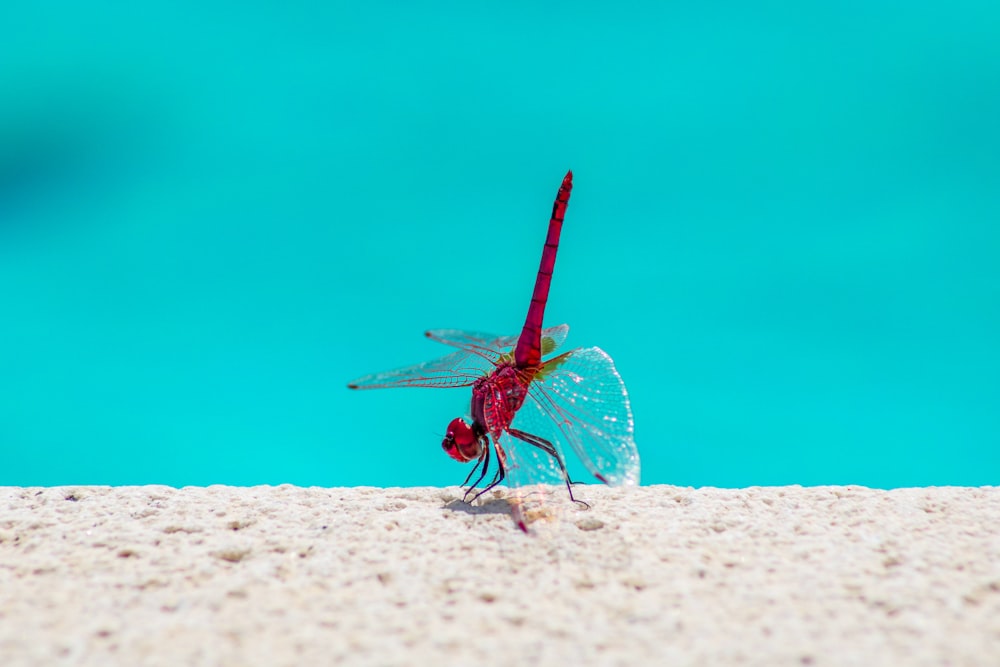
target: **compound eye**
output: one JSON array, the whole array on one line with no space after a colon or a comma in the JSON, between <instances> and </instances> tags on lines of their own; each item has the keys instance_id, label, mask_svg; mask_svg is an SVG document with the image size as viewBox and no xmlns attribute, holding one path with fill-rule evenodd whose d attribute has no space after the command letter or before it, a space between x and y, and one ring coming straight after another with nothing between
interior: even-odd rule
<instances>
[{"instance_id":1,"label":"compound eye","mask_svg":"<svg viewBox=\"0 0 1000 667\"><path fill-rule=\"evenodd\" d=\"M442 447L449 456L459 462L467 462L477 458L481 452L481 446L472 428L462 418L455 418L449 425L445 437L442 442Z\"/></svg>"},{"instance_id":2,"label":"compound eye","mask_svg":"<svg viewBox=\"0 0 1000 667\"><path fill-rule=\"evenodd\" d=\"M471 427L461 418L456 418L448 425L448 435L453 437L456 443L460 447L464 447L474 442L476 438Z\"/></svg>"}]
</instances>

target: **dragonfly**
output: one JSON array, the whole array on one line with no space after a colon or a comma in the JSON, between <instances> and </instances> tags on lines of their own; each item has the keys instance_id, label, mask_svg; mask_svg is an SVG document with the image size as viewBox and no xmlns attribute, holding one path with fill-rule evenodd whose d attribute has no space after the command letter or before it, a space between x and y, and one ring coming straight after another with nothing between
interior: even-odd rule
<instances>
[{"instance_id":1,"label":"dragonfly","mask_svg":"<svg viewBox=\"0 0 1000 667\"><path fill-rule=\"evenodd\" d=\"M466 502L472 502L506 480L509 486L526 498L535 489L564 484L573 503L587 504L575 498L566 463L566 448L570 448L593 478L609 486L633 486L639 484L640 462L634 438L634 422L627 389L610 356L598 347L580 348L556 354L566 339L570 328L566 324L542 328L562 228L573 185L573 172L566 173L555 199L527 316L519 335L503 336L450 329L427 330L426 337L458 350L439 359L358 378L347 385L351 390L405 387L472 388L469 414L450 421L441 446L452 459L462 463L476 462L463 483ZM514 517L519 528L528 533L524 514ZM494 476L480 489L491 469Z\"/></svg>"}]
</instances>

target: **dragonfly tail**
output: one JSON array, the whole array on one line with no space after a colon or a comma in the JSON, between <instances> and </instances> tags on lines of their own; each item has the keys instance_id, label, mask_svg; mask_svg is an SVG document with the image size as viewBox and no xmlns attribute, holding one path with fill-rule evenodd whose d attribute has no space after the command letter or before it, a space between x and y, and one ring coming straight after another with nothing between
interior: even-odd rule
<instances>
[{"instance_id":1,"label":"dragonfly tail","mask_svg":"<svg viewBox=\"0 0 1000 667\"><path fill-rule=\"evenodd\" d=\"M531 301L524 326L515 349L515 363L521 368L536 366L541 362L541 335L544 312L547 300L558 247L562 224L572 188L573 171L568 171L562 182L554 202L546 239Z\"/></svg>"}]
</instances>

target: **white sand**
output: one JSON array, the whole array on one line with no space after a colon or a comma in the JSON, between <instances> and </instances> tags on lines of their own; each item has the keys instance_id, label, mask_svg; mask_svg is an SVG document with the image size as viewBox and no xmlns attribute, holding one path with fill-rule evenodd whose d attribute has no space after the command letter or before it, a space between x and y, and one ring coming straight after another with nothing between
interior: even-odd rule
<instances>
[{"instance_id":1,"label":"white sand","mask_svg":"<svg viewBox=\"0 0 1000 667\"><path fill-rule=\"evenodd\" d=\"M577 489L594 507L535 525L535 535L524 535L514 527L504 500L473 509L456 502L457 489L302 488L285 486L244 488L90 487L0 488L0 661L1 665L317 665L321 664L452 665L604 664L609 665L1000 665L1000 488L921 488L884 492L857 487L700 489L655 486L625 491L593 486Z\"/></svg>"}]
</instances>

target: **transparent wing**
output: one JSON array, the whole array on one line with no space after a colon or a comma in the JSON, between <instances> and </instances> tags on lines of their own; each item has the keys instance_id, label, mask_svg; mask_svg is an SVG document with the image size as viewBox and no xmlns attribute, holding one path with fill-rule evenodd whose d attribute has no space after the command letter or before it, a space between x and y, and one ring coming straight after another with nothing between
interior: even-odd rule
<instances>
[{"instance_id":1,"label":"transparent wing","mask_svg":"<svg viewBox=\"0 0 1000 667\"><path fill-rule=\"evenodd\" d=\"M566 323L548 328L542 330L542 343L541 348L543 356L554 353L565 341L568 335L569 327Z\"/></svg>"},{"instance_id":2,"label":"transparent wing","mask_svg":"<svg viewBox=\"0 0 1000 667\"><path fill-rule=\"evenodd\" d=\"M482 356L496 363L512 344L505 343L510 337L478 332L472 332L453 329L437 329L424 332L427 337L438 342L465 350Z\"/></svg>"},{"instance_id":3,"label":"transparent wing","mask_svg":"<svg viewBox=\"0 0 1000 667\"><path fill-rule=\"evenodd\" d=\"M502 355L509 353L518 340L518 336L497 336L492 334L451 329L436 329L425 332L427 337L444 344L475 352L488 358L496 363ZM564 324L542 330L542 351L543 355L551 354L562 345L568 334L569 329L568 325Z\"/></svg>"},{"instance_id":4,"label":"transparent wing","mask_svg":"<svg viewBox=\"0 0 1000 667\"><path fill-rule=\"evenodd\" d=\"M512 487L524 487L541 484L548 485L566 494L565 481L557 459L541 449L515 437L508 431L504 431L498 441L507 453L507 484Z\"/></svg>"},{"instance_id":5,"label":"transparent wing","mask_svg":"<svg viewBox=\"0 0 1000 667\"><path fill-rule=\"evenodd\" d=\"M490 360L470 350L460 350L442 358L389 371L363 376L348 384L350 389L368 389L398 387L459 387L468 386L491 371L493 366Z\"/></svg>"},{"instance_id":6,"label":"transparent wing","mask_svg":"<svg viewBox=\"0 0 1000 667\"><path fill-rule=\"evenodd\" d=\"M544 431L536 434L547 439L553 427L558 432L553 442L557 449L567 442L589 471L598 479L612 486L639 484L640 462L634 439L634 423L626 388L609 355L597 347L569 351L546 362L530 386L527 399L519 414L533 404L546 415L548 424L540 424L534 427Z\"/></svg>"},{"instance_id":7,"label":"transparent wing","mask_svg":"<svg viewBox=\"0 0 1000 667\"><path fill-rule=\"evenodd\" d=\"M530 525L540 521L556 520L571 504L562 472L556 459L542 450L505 431L494 441L495 450L505 469L505 483L510 489L509 501L512 507L512 518L524 531Z\"/></svg>"},{"instance_id":8,"label":"transparent wing","mask_svg":"<svg viewBox=\"0 0 1000 667\"><path fill-rule=\"evenodd\" d=\"M562 472L564 468L564 460L557 450L552 453L525 440L524 436L517 438L516 433L524 431L529 439L539 434L529 429L536 423L530 418L532 412L538 413L538 409L526 402L515 414L509 429L503 427L505 417L510 414L506 404L507 398L502 388L495 388L493 392L485 396L484 411L487 429L501 449L498 453L506 471L508 485L512 487L528 486L534 484L565 484L565 478Z\"/></svg>"}]
</instances>

